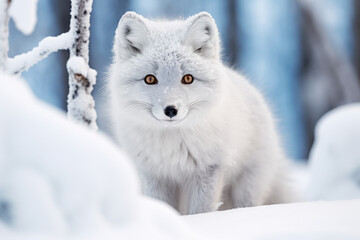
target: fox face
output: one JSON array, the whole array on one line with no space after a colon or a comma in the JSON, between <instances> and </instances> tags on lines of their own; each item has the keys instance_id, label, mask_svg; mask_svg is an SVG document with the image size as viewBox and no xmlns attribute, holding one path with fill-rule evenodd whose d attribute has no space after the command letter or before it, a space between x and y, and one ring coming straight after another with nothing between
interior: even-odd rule
<instances>
[{"instance_id":1,"label":"fox face","mask_svg":"<svg viewBox=\"0 0 360 240\"><path fill-rule=\"evenodd\" d=\"M114 45L114 62L110 71L112 82L112 90L117 107L122 107L133 120L161 126L173 126L203 119L211 112L212 106L216 105L221 87L221 68L218 31L214 21L208 13L200 13L185 20L180 20L169 22L151 21L133 12L128 12L120 20L116 33Z\"/></svg>"}]
</instances>

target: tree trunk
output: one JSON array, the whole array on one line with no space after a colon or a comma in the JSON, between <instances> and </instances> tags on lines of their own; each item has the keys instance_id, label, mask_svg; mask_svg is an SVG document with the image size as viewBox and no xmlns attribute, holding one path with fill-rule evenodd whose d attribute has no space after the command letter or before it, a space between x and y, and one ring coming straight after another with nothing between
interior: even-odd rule
<instances>
[{"instance_id":1,"label":"tree trunk","mask_svg":"<svg viewBox=\"0 0 360 240\"><path fill-rule=\"evenodd\" d=\"M96 71L89 68L88 64L89 62L89 41L90 33L89 29L90 25L90 15L92 7L92 0L72 0L71 11L70 31L73 37L73 41L70 50L70 57L67 64L67 67L69 75L69 88L68 101L68 117L76 122L77 122L87 125L91 128L96 130L97 128L96 120L95 103L91 93L96 80Z\"/></svg>"}]
</instances>

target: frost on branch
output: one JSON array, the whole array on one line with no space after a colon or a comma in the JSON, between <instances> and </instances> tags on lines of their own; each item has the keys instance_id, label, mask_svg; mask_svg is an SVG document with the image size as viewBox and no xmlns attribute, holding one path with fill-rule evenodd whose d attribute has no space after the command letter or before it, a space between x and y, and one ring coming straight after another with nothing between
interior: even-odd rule
<instances>
[{"instance_id":1,"label":"frost on branch","mask_svg":"<svg viewBox=\"0 0 360 240\"><path fill-rule=\"evenodd\" d=\"M68 107L68 114L69 118L77 122L84 123L88 125L93 129L97 130L96 119L95 104L94 100L91 95L92 90L96 80L96 70L90 69L88 65L82 57L71 56L67 63L67 68L69 75L69 84Z\"/></svg>"},{"instance_id":2,"label":"frost on branch","mask_svg":"<svg viewBox=\"0 0 360 240\"><path fill-rule=\"evenodd\" d=\"M91 92L96 81L96 71L89 68L88 64L89 60L89 44L90 30L89 32L90 24L90 15L92 8L92 0L72 0L71 12L70 31L72 35L72 41L70 49L70 58L67 65L69 76L69 85L70 87L67 101L68 103L68 117L76 122L82 123L96 130L97 129L96 120L95 103L93 97L91 96Z\"/></svg>"}]
</instances>

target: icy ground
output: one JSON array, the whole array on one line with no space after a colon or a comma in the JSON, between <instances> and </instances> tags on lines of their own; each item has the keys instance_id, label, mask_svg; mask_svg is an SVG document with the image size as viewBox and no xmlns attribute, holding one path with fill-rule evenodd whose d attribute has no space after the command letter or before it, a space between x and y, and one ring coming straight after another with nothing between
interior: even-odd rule
<instances>
[{"instance_id":1,"label":"icy ground","mask_svg":"<svg viewBox=\"0 0 360 240\"><path fill-rule=\"evenodd\" d=\"M0 73L0 239L12 240L25 239L172 239L275 239L279 240L320 239L332 240L337 239L360 239L360 200L336 201L319 201L247 208L182 217L164 203L141 196L136 173L128 157L103 135L69 121L64 114L37 100L23 81ZM302 195L308 200L327 199L335 200L359 198L360 180L359 140L360 105L355 104L341 108L330 113L320 122L316 132L316 143L310 158L310 172L302 165L294 167L295 184L300 187Z\"/></svg>"}]
</instances>

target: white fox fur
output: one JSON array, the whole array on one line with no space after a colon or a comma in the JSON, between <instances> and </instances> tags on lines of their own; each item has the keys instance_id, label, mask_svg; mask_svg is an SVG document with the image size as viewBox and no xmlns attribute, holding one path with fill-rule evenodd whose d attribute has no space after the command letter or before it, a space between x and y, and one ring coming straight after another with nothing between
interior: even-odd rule
<instances>
[{"instance_id":1,"label":"white fox fur","mask_svg":"<svg viewBox=\"0 0 360 240\"><path fill-rule=\"evenodd\" d=\"M216 25L210 14L202 12L185 20L167 21L151 21L133 12L127 12L120 20L116 33L114 44L114 59L109 71L109 83L111 112L115 137L121 147L125 149L133 159L141 177L143 194L165 201L184 214L192 214L213 211L223 202L222 209L286 202L291 198L285 176L285 159L274 124L274 120L262 96L244 77L222 64L220 57L220 42ZM164 114L164 109L168 106L174 106L177 110L177 115L171 118ZM152 85L145 84L144 77L150 74L154 75L159 83ZM193 84L184 84L180 81L185 74L191 74L194 78Z\"/></svg>"}]
</instances>

